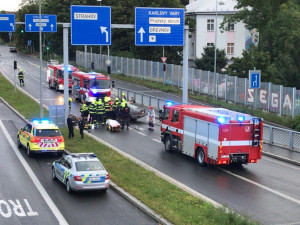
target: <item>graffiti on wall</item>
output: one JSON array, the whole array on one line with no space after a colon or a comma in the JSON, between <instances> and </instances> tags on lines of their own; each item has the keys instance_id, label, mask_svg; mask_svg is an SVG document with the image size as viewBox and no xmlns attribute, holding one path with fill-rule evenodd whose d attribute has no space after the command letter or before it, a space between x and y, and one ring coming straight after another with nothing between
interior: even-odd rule
<instances>
[{"instance_id":1,"label":"graffiti on wall","mask_svg":"<svg viewBox=\"0 0 300 225\"><path fill-rule=\"evenodd\" d=\"M255 29L251 29L253 30L246 30L246 35L245 46L245 50L248 50L252 45L257 46L259 41L259 34L257 30Z\"/></svg>"}]
</instances>

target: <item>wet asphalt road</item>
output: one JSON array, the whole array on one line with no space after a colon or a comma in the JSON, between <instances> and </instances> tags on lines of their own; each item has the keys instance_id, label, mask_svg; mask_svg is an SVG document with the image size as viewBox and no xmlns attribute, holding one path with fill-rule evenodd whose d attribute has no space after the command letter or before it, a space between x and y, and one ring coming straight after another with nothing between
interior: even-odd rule
<instances>
[{"instance_id":1,"label":"wet asphalt road","mask_svg":"<svg viewBox=\"0 0 300 225\"><path fill-rule=\"evenodd\" d=\"M225 205L241 213L245 213L255 219L265 224L277 224L300 223L300 168L280 161L265 157L257 163L240 167L209 167L203 168L196 165L193 159L177 153L171 154L164 151L164 147L160 140L160 131L158 125L153 132L148 131L145 118L142 119L131 125L131 129L112 134L103 129L94 130L92 133L124 151L188 186L220 203ZM0 69L12 79L12 65L13 58L18 58L25 73L25 85L24 89L39 100L39 77L38 60L20 55L16 55L9 53L7 48L1 46ZM116 81L116 87L120 87L142 92L176 101L176 97L157 91L137 86L120 81ZM58 104L62 94L49 89L44 83L44 92L45 104ZM74 103L71 110L75 113L79 113L79 104ZM44 80L46 76L46 70L44 70ZM4 65L4 56L7 61ZM31 83L27 80L32 77ZM3 53L3 49L7 51Z\"/></svg>"},{"instance_id":2,"label":"wet asphalt road","mask_svg":"<svg viewBox=\"0 0 300 225\"><path fill-rule=\"evenodd\" d=\"M113 225L118 224L122 225L141 224L148 225L157 223L113 191L109 189L107 192L82 192L70 194L67 193L63 184L57 181L53 181L51 175L51 166L54 160L58 158L56 155L36 155L30 158L27 157L25 149L18 149L29 165L49 195L69 224L109 224ZM5 182L0 182L0 200L19 199L19 200L26 199L32 203L32 208L37 210L40 216L30 217L20 217L13 215L7 219L2 216L0 211L0 224L28 224L58 224L57 220L55 219L39 193L33 185L31 180L15 155L4 136L0 128L0 140L2 145L0 154L2 163L0 165L0 173L1 177L6 177ZM25 126L24 122L11 111L0 101L0 119L4 125L16 145L16 136L18 128Z\"/></svg>"}]
</instances>

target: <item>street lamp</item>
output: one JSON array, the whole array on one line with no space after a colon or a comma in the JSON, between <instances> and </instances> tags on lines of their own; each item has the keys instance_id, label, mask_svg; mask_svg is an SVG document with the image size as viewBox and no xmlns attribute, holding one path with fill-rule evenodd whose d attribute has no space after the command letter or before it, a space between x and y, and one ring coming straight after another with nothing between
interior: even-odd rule
<instances>
[{"instance_id":1,"label":"street lamp","mask_svg":"<svg viewBox=\"0 0 300 225\"><path fill-rule=\"evenodd\" d=\"M217 53L217 31L218 31L217 27L217 23L218 9L218 5L219 4L220 5L224 5L224 2L222 1L218 2L218 0L216 0L216 15L215 22L216 20L215 27L215 44L214 61L214 94L216 97L217 99L217 95L216 90L217 90L216 77L216 69Z\"/></svg>"}]
</instances>

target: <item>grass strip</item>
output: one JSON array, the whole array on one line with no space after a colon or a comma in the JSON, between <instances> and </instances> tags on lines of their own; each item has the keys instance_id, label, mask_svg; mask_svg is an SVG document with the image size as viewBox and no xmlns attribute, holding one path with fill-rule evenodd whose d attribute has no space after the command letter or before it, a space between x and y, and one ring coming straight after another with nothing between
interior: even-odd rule
<instances>
[{"instance_id":1,"label":"grass strip","mask_svg":"<svg viewBox=\"0 0 300 225\"><path fill-rule=\"evenodd\" d=\"M22 92L17 88L16 87L16 92L14 91L14 87L1 73L0 78L0 96L4 98L10 105L22 114L26 119L31 120L35 118L39 118L40 116L40 105L35 102L32 98ZM48 111L44 108L44 117L49 117L49 115Z\"/></svg>"},{"instance_id":2,"label":"grass strip","mask_svg":"<svg viewBox=\"0 0 300 225\"><path fill-rule=\"evenodd\" d=\"M119 186L153 209L156 212L174 224L199 224L208 225L212 224L237 225L259 224L245 215L241 216L234 212L226 213L226 208L216 208L200 199L193 196L161 178L157 177L154 173L145 169L101 143L87 136L84 137L84 141L80 138L79 131L75 129L75 138L71 140L68 139L68 130L66 127L61 129L62 133L65 138L66 149L72 152L93 152L99 157L106 168L109 172L113 181ZM39 110L39 105L33 100L20 92L14 93L13 85L0 75L0 96L2 97L17 110L27 118L33 118L37 117Z\"/></svg>"}]
</instances>

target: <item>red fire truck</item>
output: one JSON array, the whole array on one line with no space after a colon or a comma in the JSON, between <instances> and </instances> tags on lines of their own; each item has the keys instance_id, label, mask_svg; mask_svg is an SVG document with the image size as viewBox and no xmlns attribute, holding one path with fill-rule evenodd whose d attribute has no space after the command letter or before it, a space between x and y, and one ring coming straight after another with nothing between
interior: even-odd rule
<instances>
[{"instance_id":1,"label":"red fire truck","mask_svg":"<svg viewBox=\"0 0 300 225\"><path fill-rule=\"evenodd\" d=\"M48 63L47 74L47 81L50 89L51 88L55 88L56 91L63 91L64 89L64 65L62 64L50 63L49 65ZM79 70L75 67L71 65L68 66L69 82L69 90L71 90L72 84L72 74L74 71L78 71Z\"/></svg>"},{"instance_id":2,"label":"red fire truck","mask_svg":"<svg viewBox=\"0 0 300 225\"><path fill-rule=\"evenodd\" d=\"M165 150L169 152L177 151L195 158L198 164L203 166L207 164L211 164L220 165L237 163L238 164L257 163L257 159L261 159L262 149L263 122L261 118L253 117L247 114L237 112L222 108L214 108L205 106L189 105L177 105L167 102L163 111L160 111L160 119L162 120L161 129L161 139L165 146Z\"/></svg>"},{"instance_id":3,"label":"red fire truck","mask_svg":"<svg viewBox=\"0 0 300 225\"><path fill-rule=\"evenodd\" d=\"M72 93L76 100L83 101L87 103L90 103L98 97L102 99L106 96L111 96L110 81L110 79L106 76L102 74L93 72L86 73L86 72L77 71L72 74L73 85L72 86ZM112 82L112 87L114 87L114 85Z\"/></svg>"}]
</instances>

